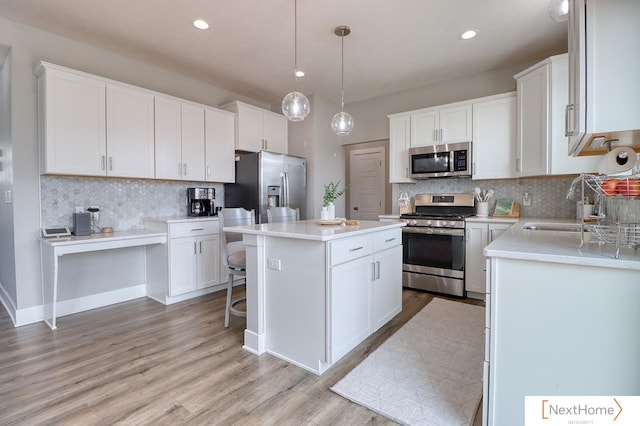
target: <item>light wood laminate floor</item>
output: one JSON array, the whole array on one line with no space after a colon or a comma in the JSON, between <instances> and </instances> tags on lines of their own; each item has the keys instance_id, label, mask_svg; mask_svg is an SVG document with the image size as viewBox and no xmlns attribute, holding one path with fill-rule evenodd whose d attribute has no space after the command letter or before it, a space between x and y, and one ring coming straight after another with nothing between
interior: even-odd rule
<instances>
[{"instance_id":1,"label":"light wood laminate floor","mask_svg":"<svg viewBox=\"0 0 640 426\"><path fill-rule=\"evenodd\" d=\"M224 291L169 306L145 298L59 318L57 331L52 331L43 322L14 328L4 308L0 309L0 425L54 424L58 425L161 424L327 425L395 424L388 420L331 392L329 388L340 379L434 298L432 294L404 289L403 294L403 311L389 323L357 347L322 376L317 376L268 354L258 357L241 349L244 318L232 317L230 329L224 329Z\"/></svg>"}]
</instances>

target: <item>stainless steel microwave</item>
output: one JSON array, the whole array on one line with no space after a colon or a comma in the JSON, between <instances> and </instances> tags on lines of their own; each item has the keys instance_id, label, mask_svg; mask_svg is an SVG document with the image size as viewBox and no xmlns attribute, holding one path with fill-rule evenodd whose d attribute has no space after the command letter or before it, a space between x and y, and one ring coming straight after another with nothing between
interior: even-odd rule
<instances>
[{"instance_id":1,"label":"stainless steel microwave","mask_svg":"<svg viewBox=\"0 0 640 426\"><path fill-rule=\"evenodd\" d=\"M471 142L456 143L433 145L413 148L409 149L411 178L418 179L455 176L460 177L470 177L472 174L472 157Z\"/></svg>"}]
</instances>

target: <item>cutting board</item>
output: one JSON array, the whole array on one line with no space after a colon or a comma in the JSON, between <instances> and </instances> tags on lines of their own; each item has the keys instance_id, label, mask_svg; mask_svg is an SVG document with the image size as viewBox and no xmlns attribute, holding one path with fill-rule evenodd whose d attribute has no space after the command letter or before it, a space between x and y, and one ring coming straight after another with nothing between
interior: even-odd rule
<instances>
[{"instance_id":1,"label":"cutting board","mask_svg":"<svg viewBox=\"0 0 640 426\"><path fill-rule=\"evenodd\" d=\"M493 216L496 217L508 217L515 218L520 217L520 204L515 202L510 199L498 199L496 205Z\"/></svg>"}]
</instances>

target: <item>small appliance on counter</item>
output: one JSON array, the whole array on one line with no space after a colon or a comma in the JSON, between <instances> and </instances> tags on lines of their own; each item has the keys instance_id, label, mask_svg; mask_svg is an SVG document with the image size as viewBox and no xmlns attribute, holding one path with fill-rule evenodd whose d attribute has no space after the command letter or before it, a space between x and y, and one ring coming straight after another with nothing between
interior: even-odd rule
<instances>
[{"instance_id":1,"label":"small appliance on counter","mask_svg":"<svg viewBox=\"0 0 640 426\"><path fill-rule=\"evenodd\" d=\"M215 188L187 188L188 216L211 216L217 213L214 206L215 194Z\"/></svg>"},{"instance_id":2,"label":"small appliance on counter","mask_svg":"<svg viewBox=\"0 0 640 426\"><path fill-rule=\"evenodd\" d=\"M78 236L85 236L91 234L91 217L89 212L77 212L73 214L73 229L72 234Z\"/></svg>"}]
</instances>

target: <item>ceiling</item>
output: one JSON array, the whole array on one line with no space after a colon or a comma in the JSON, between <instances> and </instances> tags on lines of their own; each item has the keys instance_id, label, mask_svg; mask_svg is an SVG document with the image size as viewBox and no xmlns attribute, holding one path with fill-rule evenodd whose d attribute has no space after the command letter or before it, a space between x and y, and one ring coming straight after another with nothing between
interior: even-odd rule
<instances>
[{"instance_id":1,"label":"ceiling","mask_svg":"<svg viewBox=\"0 0 640 426\"><path fill-rule=\"evenodd\" d=\"M337 25L349 25L352 31L344 40L344 68L345 104L502 67L541 59L567 50L567 24L554 21L547 12L548 0L298 0L298 67L308 75L298 80L298 89L306 94L315 94L340 101L340 38L333 33ZM265 103L277 103L292 89L294 61L294 0L0 0L0 16L33 27L119 53ZM458 34L469 28L478 29L478 37L468 41L459 40ZM207 20L212 27L205 31L195 29L191 24L196 17Z\"/></svg>"}]
</instances>

